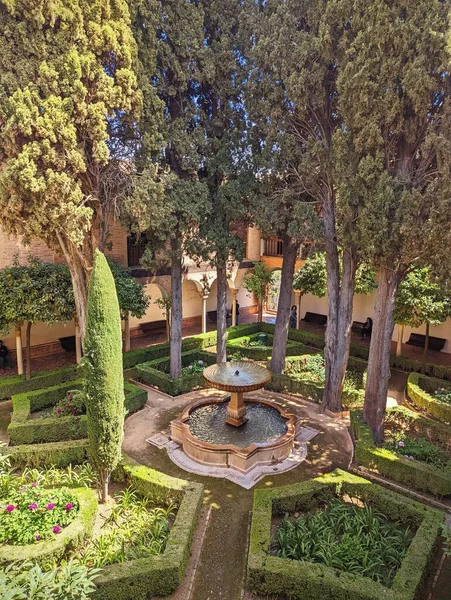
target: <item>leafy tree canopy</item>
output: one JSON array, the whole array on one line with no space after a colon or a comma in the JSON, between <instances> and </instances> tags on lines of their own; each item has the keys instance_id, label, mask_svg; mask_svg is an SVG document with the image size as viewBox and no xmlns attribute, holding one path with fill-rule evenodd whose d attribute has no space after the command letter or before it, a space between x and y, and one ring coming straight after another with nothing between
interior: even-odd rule
<instances>
[{"instance_id":1,"label":"leafy tree canopy","mask_svg":"<svg viewBox=\"0 0 451 600\"><path fill-rule=\"evenodd\" d=\"M444 322L451 314L451 291L442 285L433 275L429 267L412 270L404 279L399 286L396 298L395 311L395 322L401 325L417 328L426 323L435 326Z\"/></svg>"},{"instance_id":2,"label":"leafy tree canopy","mask_svg":"<svg viewBox=\"0 0 451 600\"><path fill-rule=\"evenodd\" d=\"M75 310L70 274L66 265L44 262L30 256L27 265L20 265L16 258L13 264L0 270L0 327L6 334L11 325L23 322L29 322L33 323L40 321L50 324L71 320Z\"/></svg>"},{"instance_id":3,"label":"leafy tree canopy","mask_svg":"<svg viewBox=\"0 0 451 600\"><path fill-rule=\"evenodd\" d=\"M247 271L243 280L243 287L250 292L255 294L258 300L261 301L266 297L268 289L273 284L274 276L274 271L269 268L262 262L258 261L251 270Z\"/></svg>"},{"instance_id":4,"label":"leafy tree canopy","mask_svg":"<svg viewBox=\"0 0 451 600\"><path fill-rule=\"evenodd\" d=\"M129 311L134 318L140 318L145 314L150 302L150 297L145 293L145 289L143 285L136 281L129 269L125 269L113 261L109 259L108 263L112 272L115 283L118 300L122 319L126 317Z\"/></svg>"},{"instance_id":5,"label":"leafy tree canopy","mask_svg":"<svg viewBox=\"0 0 451 600\"><path fill-rule=\"evenodd\" d=\"M295 274L293 288L300 290L305 294L310 293L317 297L324 297L327 290L327 281L326 256L324 252L315 252L312 256L308 257L304 264L298 270ZM355 291L356 294L370 294L377 286L375 276L375 270L362 263L357 269Z\"/></svg>"}]
</instances>

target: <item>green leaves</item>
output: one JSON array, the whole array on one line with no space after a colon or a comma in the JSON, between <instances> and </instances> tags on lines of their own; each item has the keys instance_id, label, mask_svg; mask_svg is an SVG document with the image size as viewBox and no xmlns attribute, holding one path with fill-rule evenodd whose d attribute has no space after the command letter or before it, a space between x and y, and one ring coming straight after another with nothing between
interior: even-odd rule
<instances>
[{"instance_id":1,"label":"green leaves","mask_svg":"<svg viewBox=\"0 0 451 600\"><path fill-rule=\"evenodd\" d=\"M268 288L273 284L274 272L270 269L262 262L258 261L251 270L247 271L243 280L243 287L250 292L255 294L260 303L265 298L268 292Z\"/></svg>"},{"instance_id":2,"label":"green leaves","mask_svg":"<svg viewBox=\"0 0 451 600\"><path fill-rule=\"evenodd\" d=\"M400 566L413 536L409 528L401 528L399 524L389 522L382 514L375 512L371 506L354 504L334 499L328 507L313 513L301 516L295 520L286 515L277 532L275 541L277 556L310 562L321 563L329 567L371 578L386 585L390 585L397 570Z\"/></svg>"},{"instance_id":3,"label":"green leaves","mask_svg":"<svg viewBox=\"0 0 451 600\"><path fill-rule=\"evenodd\" d=\"M396 298L395 313L395 322L402 325L406 325L417 328L426 322L434 326L444 322L451 314L451 294L447 287L434 277L429 266L422 268L415 268L408 273L399 286Z\"/></svg>"}]
</instances>

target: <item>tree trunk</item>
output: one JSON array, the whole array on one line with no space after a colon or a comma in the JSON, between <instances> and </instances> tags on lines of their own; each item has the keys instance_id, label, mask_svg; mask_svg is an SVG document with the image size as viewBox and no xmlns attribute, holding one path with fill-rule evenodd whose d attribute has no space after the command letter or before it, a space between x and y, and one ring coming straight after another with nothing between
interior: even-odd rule
<instances>
[{"instance_id":1,"label":"tree trunk","mask_svg":"<svg viewBox=\"0 0 451 600\"><path fill-rule=\"evenodd\" d=\"M227 290L228 286L226 268L225 262L218 261L217 268L217 362L218 364L226 362L226 324L227 312Z\"/></svg>"},{"instance_id":2,"label":"tree trunk","mask_svg":"<svg viewBox=\"0 0 451 600\"><path fill-rule=\"evenodd\" d=\"M333 412L339 412L343 411L342 402L342 393L349 353L351 333L353 301L355 285L356 261L353 250L343 250L341 286L340 277L339 259L335 228L335 218L334 197L330 196L324 203L324 214L327 279L328 309L328 318L325 339L324 357L325 361L325 385L322 406L322 411L327 409Z\"/></svg>"},{"instance_id":3,"label":"tree trunk","mask_svg":"<svg viewBox=\"0 0 451 600\"><path fill-rule=\"evenodd\" d=\"M182 326L183 317L182 302L182 259L180 242L177 236L171 240L172 259L171 278L171 295L172 299L171 312L170 343L170 374L173 379L181 376Z\"/></svg>"},{"instance_id":4,"label":"tree trunk","mask_svg":"<svg viewBox=\"0 0 451 600\"><path fill-rule=\"evenodd\" d=\"M296 260L300 243L287 235L283 235L283 260L281 276L281 281L274 334L272 354L270 365L271 371L275 373L282 373L285 366L286 348L288 337L293 280Z\"/></svg>"},{"instance_id":5,"label":"tree trunk","mask_svg":"<svg viewBox=\"0 0 451 600\"><path fill-rule=\"evenodd\" d=\"M300 329L301 315L302 294L302 290L299 295L298 301L297 314L297 318L296 329Z\"/></svg>"},{"instance_id":6,"label":"tree trunk","mask_svg":"<svg viewBox=\"0 0 451 600\"><path fill-rule=\"evenodd\" d=\"M401 356L402 350L402 342L404 330L404 325L399 325L398 323L398 336L396 352L396 356Z\"/></svg>"},{"instance_id":7,"label":"tree trunk","mask_svg":"<svg viewBox=\"0 0 451 600\"><path fill-rule=\"evenodd\" d=\"M260 298L258 298L258 323L261 323L263 320L263 296L262 294Z\"/></svg>"},{"instance_id":8,"label":"tree trunk","mask_svg":"<svg viewBox=\"0 0 451 600\"><path fill-rule=\"evenodd\" d=\"M403 274L392 270L385 266L380 269L380 278L376 298L372 333L370 345L364 406L364 420L371 429L375 443L382 446L384 438L384 419L390 375L390 354L394 323L394 314L396 293Z\"/></svg>"},{"instance_id":9,"label":"tree trunk","mask_svg":"<svg viewBox=\"0 0 451 600\"><path fill-rule=\"evenodd\" d=\"M170 331L171 327L170 326L170 322L171 318L170 313L167 313L165 318L166 322L166 332L167 342L170 343Z\"/></svg>"},{"instance_id":10,"label":"tree trunk","mask_svg":"<svg viewBox=\"0 0 451 600\"><path fill-rule=\"evenodd\" d=\"M430 324L426 322L425 342L422 359L423 365L423 371L424 369L424 364L426 363L429 346L430 330Z\"/></svg>"},{"instance_id":11,"label":"tree trunk","mask_svg":"<svg viewBox=\"0 0 451 600\"><path fill-rule=\"evenodd\" d=\"M26 329L26 362L25 379L30 381L31 377L31 332L32 322L28 321Z\"/></svg>"},{"instance_id":12,"label":"tree trunk","mask_svg":"<svg viewBox=\"0 0 451 600\"><path fill-rule=\"evenodd\" d=\"M99 497L100 503L104 504L108 500L109 487L110 473L104 470L98 470L98 486Z\"/></svg>"}]
</instances>

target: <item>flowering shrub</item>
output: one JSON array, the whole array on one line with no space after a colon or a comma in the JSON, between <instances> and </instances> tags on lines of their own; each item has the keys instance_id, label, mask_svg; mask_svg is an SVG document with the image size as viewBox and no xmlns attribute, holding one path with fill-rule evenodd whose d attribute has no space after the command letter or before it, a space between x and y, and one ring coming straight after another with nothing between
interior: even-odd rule
<instances>
[{"instance_id":1,"label":"flowering shrub","mask_svg":"<svg viewBox=\"0 0 451 600\"><path fill-rule=\"evenodd\" d=\"M394 452L405 457L427 463L439 468L445 468L449 463L449 457L441 450L436 446L424 438L415 438L411 437L401 430L396 432L390 432L385 447Z\"/></svg>"},{"instance_id":2,"label":"flowering shrub","mask_svg":"<svg viewBox=\"0 0 451 600\"><path fill-rule=\"evenodd\" d=\"M23 545L34 543L51 538L56 535L75 518L79 507L77 499L71 490L67 488L62 488L51 490L43 488L35 481L30 484L11 491L6 499L2 501L0 509L0 544Z\"/></svg>"},{"instance_id":3,"label":"flowering shrub","mask_svg":"<svg viewBox=\"0 0 451 600\"><path fill-rule=\"evenodd\" d=\"M54 407L53 412L55 416L80 415L85 414L86 410L85 403L85 394L83 390L71 390L73 391L68 391L66 397L58 402Z\"/></svg>"},{"instance_id":4,"label":"flowering shrub","mask_svg":"<svg viewBox=\"0 0 451 600\"><path fill-rule=\"evenodd\" d=\"M451 389L449 388L440 388L437 390L432 394L434 398L442 402L449 404L451 404Z\"/></svg>"},{"instance_id":5,"label":"flowering shrub","mask_svg":"<svg viewBox=\"0 0 451 600\"><path fill-rule=\"evenodd\" d=\"M204 368L207 366L205 362L201 360L197 360L190 363L186 368L185 366L182 370L182 376L190 375L195 373L199 373L203 372Z\"/></svg>"}]
</instances>

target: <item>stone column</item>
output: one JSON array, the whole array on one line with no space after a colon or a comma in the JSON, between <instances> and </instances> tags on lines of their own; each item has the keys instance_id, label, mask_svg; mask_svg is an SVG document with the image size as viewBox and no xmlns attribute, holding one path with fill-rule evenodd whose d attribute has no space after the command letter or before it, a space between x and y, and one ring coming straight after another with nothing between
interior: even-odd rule
<instances>
[{"instance_id":1,"label":"stone column","mask_svg":"<svg viewBox=\"0 0 451 600\"><path fill-rule=\"evenodd\" d=\"M15 329L16 352L17 366L18 375L22 375L24 372L23 359L22 346L21 327L22 323L17 323Z\"/></svg>"},{"instance_id":2,"label":"stone column","mask_svg":"<svg viewBox=\"0 0 451 600\"><path fill-rule=\"evenodd\" d=\"M75 341L76 359L76 363L79 364L81 360L82 355L81 340L80 333L80 329L78 321L75 317L74 319L75 325Z\"/></svg>"},{"instance_id":3,"label":"stone column","mask_svg":"<svg viewBox=\"0 0 451 600\"><path fill-rule=\"evenodd\" d=\"M130 312L127 312L127 313L124 320L125 328L125 351L129 351L130 349Z\"/></svg>"},{"instance_id":4,"label":"stone column","mask_svg":"<svg viewBox=\"0 0 451 600\"><path fill-rule=\"evenodd\" d=\"M302 292L299 290L294 290L296 301L297 310L296 329L299 329L301 317L300 315L301 305Z\"/></svg>"},{"instance_id":5,"label":"stone column","mask_svg":"<svg viewBox=\"0 0 451 600\"><path fill-rule=\"evenodd\" d=\"M232 327L236 326L236 316L237 318L236 309L236 301L238 289L231 289L232 297L232 318L231 323Z\"/></svg>"},{"instance_id":6,"label":"stone column","mask_svg":"<svg viewBox=\"0 0 451 600\"><path fill-rule=\"evenodd\" d=\"M202 300L202 333L206 333L207 329L207 300L209 296L208 294L201 294Z\"/></svg>"}]
</instances>

